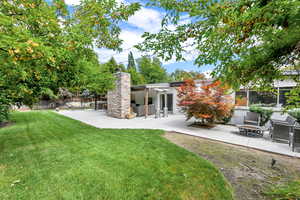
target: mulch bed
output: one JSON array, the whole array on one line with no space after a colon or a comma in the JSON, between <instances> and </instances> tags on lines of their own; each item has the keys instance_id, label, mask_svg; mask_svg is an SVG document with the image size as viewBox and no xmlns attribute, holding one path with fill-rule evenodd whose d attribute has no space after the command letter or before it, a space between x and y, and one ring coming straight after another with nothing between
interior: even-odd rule
<instances>
[{"instance_id":1,"label":"mulch bed","mask_svg":"<svg viewBox=\"0 0 300 200\"><path fill-rule=\"evenodd\" d=\"M284 184L297 180L300 180L300 159L296 158L269 153L245 147L238 146L187 135L174 132L166 132L164 137L170 141L212 162L224 175L231 184L234 190L236 200L267 200L271 199L264 195L264 192L268 191L270 187L277 185ZM276 163L272 168L272 161L275 159Z\"/></svg>"}]
</instances>

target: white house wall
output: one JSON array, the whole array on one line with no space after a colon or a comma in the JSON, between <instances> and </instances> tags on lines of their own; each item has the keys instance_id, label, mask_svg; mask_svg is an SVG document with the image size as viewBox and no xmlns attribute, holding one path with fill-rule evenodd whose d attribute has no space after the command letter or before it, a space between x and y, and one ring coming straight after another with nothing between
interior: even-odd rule
<instances>
[{"instance_id":1,"label":"white house wall","mask_svg":"<svg viewBox=\"0 0 300 200\"><path fill-rule=\"evenodd\" d=\"M161 94L172 94L173 96L173 112L176 113L174 114L179 113L180 109L177 105L178 103L177 91L176 88L169 87L167 92L159 92L159 96L158 96L159 98ZM145 91L133 91L131 92L132 100L136 101L135 102L135 104L144 105ZM157 92L152 89L149 89L149 97L151 97L153 102L153 104L157 105L159 103L160 99L157 99Z\"/></svg>"}]
</instances>

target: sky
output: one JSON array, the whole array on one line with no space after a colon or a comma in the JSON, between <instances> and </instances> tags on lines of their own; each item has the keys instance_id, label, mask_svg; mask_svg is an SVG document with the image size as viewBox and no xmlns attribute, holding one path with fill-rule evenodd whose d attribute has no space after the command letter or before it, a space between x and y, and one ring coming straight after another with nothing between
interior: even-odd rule
<instances>
[{"instance_id":1,"label":"sky","mask_svg":"<svg viewBox=\"0 0 300 200\"><path fill-rule=\"evenodd\" d=\"M133 15L129 19L126 23L121 23L120 26L122 30L120 37L123 41L122 47L123 51L121 52L117 52L107 49L95 49L99 57L100 62L105 62L109 60L112 56L120 63L127 64L128 54L131 50L135 58L136 59L140 57L146 53L141 52L134 48L134 44L135 45L143 41L142 37L141 37L144 32L157 33L160 29L162 19L164 15L164 10L157 8L151 8L142 6L142 8ZM199 71L204 72L207 74L213 70L213 66L208 66L198 67L194 65L194 60L198 52L191 47L189 47L185 56L186 61L177 62L175 59L166 62L162 61L164 66L169 73L173 72L177 69L188 71ZM141 5L145 5L145 0L117 0L117 1L125 3L139 2ZM69 6L78 5L80 2L80 0L64 0ZM181 23L188 23L190 20L188 16L182 16L182 20Z\"/></svg>"}]
</instances>

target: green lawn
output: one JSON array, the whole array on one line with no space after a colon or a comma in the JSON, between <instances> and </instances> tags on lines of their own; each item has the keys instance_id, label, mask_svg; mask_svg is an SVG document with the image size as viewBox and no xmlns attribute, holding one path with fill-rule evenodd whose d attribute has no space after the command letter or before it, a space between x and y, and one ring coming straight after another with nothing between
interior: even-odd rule
<instances>
[{"instance_id":1,"label":"green lawn","mask_svg":"<svg viewBox=\"0 0 300 200\"><path fill-rule=\"evenodd\" d=\"M164 132L157 130L122 130L98 129L59 115L52 112L33 112L19 113L12 113L12 120L16 122L14 125L0 129L0 200L13 199L35 200L84 199L91 200L95 199L116 200L126 199L131 200L151 199L155 200L198 199L224 200L232 198L232 190L220 172L208 162L185 150L169 142L161 136Z\"/></svg>"}]
</instances>

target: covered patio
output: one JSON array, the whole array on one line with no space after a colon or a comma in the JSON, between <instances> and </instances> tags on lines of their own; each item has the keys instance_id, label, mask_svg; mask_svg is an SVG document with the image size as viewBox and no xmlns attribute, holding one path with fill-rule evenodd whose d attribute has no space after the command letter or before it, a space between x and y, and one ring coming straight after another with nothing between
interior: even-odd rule
<instances>
[{"instance_id":1,"label":"covered patio","mask_svg":"<svg viewBox=\"0 0 300 200\"><path fill-rule=\"evenodd\" d=\"M138 86L131 86L131 107L132 111L136 113L138 117L139 116L145 116L146 119L149 115L153 115L157 118L164 117L168 117L169 114L173 114L177 112L176 104L177 104L176 88L171 86L170 87L170 83L161 83L157 84L150 84Z\"/></svg>"}]
</instances>

